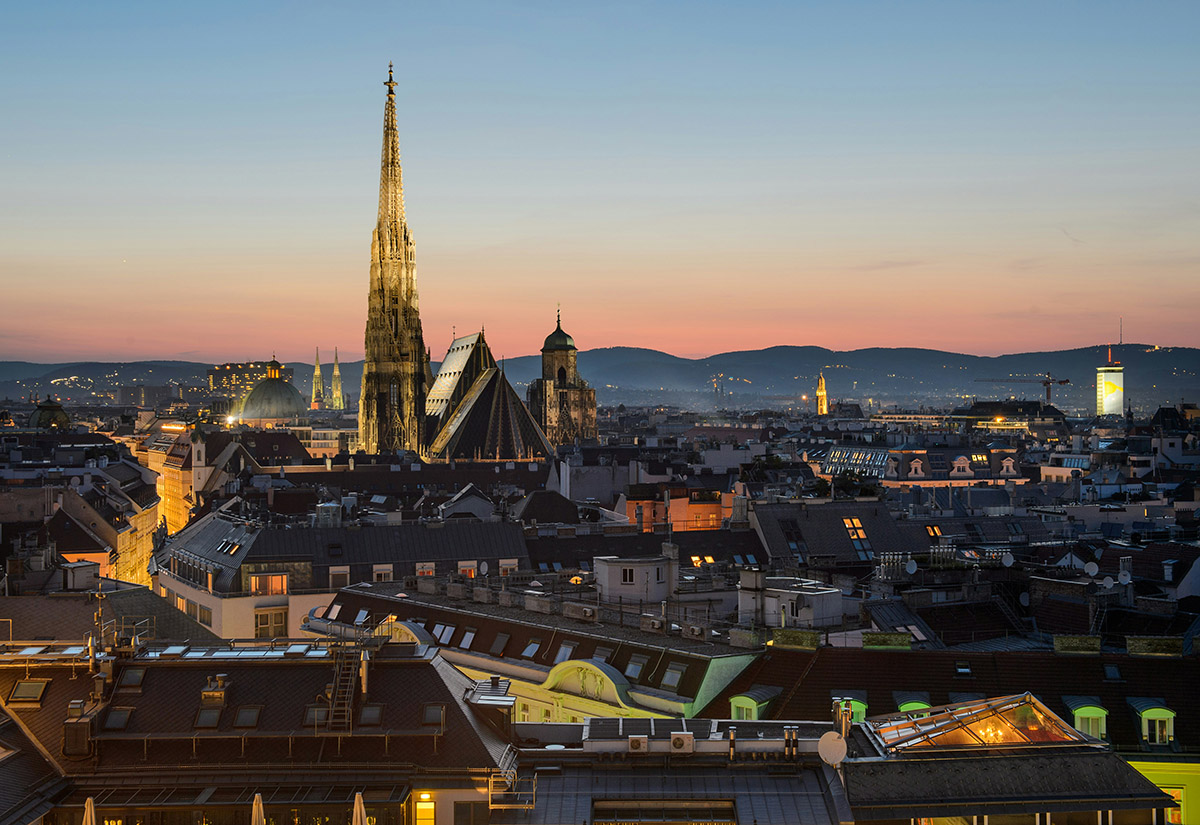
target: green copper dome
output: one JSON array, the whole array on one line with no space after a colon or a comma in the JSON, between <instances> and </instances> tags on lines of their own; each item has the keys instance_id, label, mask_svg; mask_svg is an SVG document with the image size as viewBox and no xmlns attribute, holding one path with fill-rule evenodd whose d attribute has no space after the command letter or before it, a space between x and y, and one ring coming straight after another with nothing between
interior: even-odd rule
<instances>
[{"instance_id":1,"label":"green copper dome","mask_svg":"<svg viewBox=\"0 0 1200 825\"><path fill-rule=\"evenodd\" d=\"M542 351L569 350L574 350L576 347L572 337L565 332L561 327L561 321L556 326L556 328L545 340Z\"/></svg>"},{"instance_id":2,"label":"green copper dome","mask_svg":"<svg viewBox=\"0 0 1200 825\"><path fill-rule=\"evenodd\" d=\"M304 415L306 410L305 402L299 391L292 384L278 377L269 377L259 381L245 398L240 415L241 419L290 419ZM278 369L273 373L278 376Z\"/></svg>"},{"instance_id":3,"label":"green copper dome","mask_svg":"<svg viewBox=\"0 0 1200 825\"><path fill-rule=\"evenodd\" d=\"M45 401L39 403L29 419L28 426L33 429L46 430L54 429L64 430L70 427L70 419L59 402L53 399L48 395Z\"/></svg>"}]
</instances>

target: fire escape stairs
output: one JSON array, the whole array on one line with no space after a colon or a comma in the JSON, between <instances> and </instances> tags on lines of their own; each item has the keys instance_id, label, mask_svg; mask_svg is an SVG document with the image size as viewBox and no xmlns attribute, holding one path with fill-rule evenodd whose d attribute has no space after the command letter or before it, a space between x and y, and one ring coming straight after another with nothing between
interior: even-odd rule
<instances>
[{"instance_id":1,"label":"fire escape stairs","mask_svg":"<svg viewBox=\"0 0 1200 825\"><path fill-rule=\"evenodd\" d=\"M339 644L335 661L335 676L332 694L330 698L330 708L327 723L327 731L351 731L351 726L354 700L358 678L358 662L353 649Z\"/></svg>"}]
</instances>

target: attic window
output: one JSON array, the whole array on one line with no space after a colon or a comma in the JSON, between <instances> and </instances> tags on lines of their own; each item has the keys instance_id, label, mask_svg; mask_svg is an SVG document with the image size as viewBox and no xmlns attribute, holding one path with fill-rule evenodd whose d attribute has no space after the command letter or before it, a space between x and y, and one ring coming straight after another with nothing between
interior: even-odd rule
<instances>
[{"instance_id":1,"label":"attic window","mask_svg":"<svg viewBox=\"0 0 1200 825\"><path fill-rule=\"evenodd\" d=\"M509 641L510 637L508 633L498 633L489 651L490 655L499 657L503 656L504 651Z\"/></svg>"},{"instance_id":2,"label":"attic window","mask_svg":"<svg viewBox=\"0 0 1200 825\"><path fill-rule=\"evenodd\" d=\"M942 531L940 526L935 524L926 525L926 530L928 535L933 538L940 537L942 536Z\"/></svg>"},{"instance_id":3,"label":"attic window","mask_svg":"<svg viewBox=\"0 0 1200 825\"><path fill-rule=\"evenodd\" d=\"M102 728L107 731L121 731L125 730L129 722L133 708L123 707L115 707L110 709Z\"/></svg>"},{"instance_id":4,"label":"attic window","mask_svg":"<svg viewBox=\"0 0 1200 825\"><path fill-rule=\"evenodd\" d=\"M314 727L326 724L328 717L329 710L327 706L321 705L310 705L305 708L304 727Z\"/></svg>"},{"instance_id":5,"label":"attic window","mask_svg":"<svg viewBox=\"0 0 1200 825\"><path fill-rule=\"evenodd\" d=\"M853 547L858 553L859 560L866 561L874 557L870 542L859 518L842 518L843 524L847 531Z\"/></svg>"},{"instance_id":6,"label":"attic window","mask_svg":"<svg viewBox=\"0 0 1200 825\"><path fill-rule=\"evenodd\" d=\"M601 646L597 646L591 658L594 660L602 661L607 663L613 652L612 648Z\"/></svg>"},{"instance_id":7,"label":"attic window","mask_svg":"<svg viewBox=\"0 0 1200 825\"><path fill-rule=\"evenodd\" d=\"M122 674L117 684L117 688L141 688L146 672L146 667L130 667L123 670Z\"/></svg>"},{"instance_id":8,"label":"attic window","mask_svg":"<svg viewBox=\"0 0 1200 825\"><path fill-rule=\"evenodd\" d=\"M634 654L630 659L624 672L626 677L632 680L637 680L648 661L648 657L640 654Z\"/></svg>"},{"instance_id":9,"label":"attic window","mask_svg":"<svg viewBox=\"0 0 1200 825\"><path fill-rule=\"evenodd\" d=\"M40 704L50 681L46 679L27 679L16 682L10 694L9 703L23 703Z\"/></svg>"},{"instance_id":10,"label":"attic window","mask_svg":"<svg viewBox=\"0 0 1200 825\"><path fill-rule=\"evenodd\" d=\"M577 642L571 641L569 642L563 642L560 646L554 660L556 664L566 661L572 658L577 647Z\"/></svg>"},{"instance_id":11,"label":"attic window","mask_svg":"<svg viewBox=\"0 0 1200 825\"><path fill-rule=\"evenodd\" d=\"M476 628L470 627L466 627L458 646L462 649L470 649L472 643L477 632Z\"/></svg>"},{"instance_id":12,"label":"attic window","mask_svg":"<svg viewBox=\"0 0 1200 825\"><path fill-rule=\"evenodd\" d=\"M531 638L521 653L521 658L534 658L537 654L541 645L541 640L538 638Z\"/></svg>"},{"instance_id":13,"label":"attic window","mask_svg":"<svg viewBox=\"0 0 1200 825\"><path fill-rule=\"evenodd\" d=\"M261 706L243 706L238 708L234 718L233 727L238 728L256 728L258 724L259 718L261 711Z\"/></svg>"},{"instance_id":14,"label":"attic window","mask_svg":"<svg viewBox=\"0 0 1200 825\"><path fill-rule=\"evenodd\" d=\"M970 662L961 660L955 662L955 675L962 677L969 677L973 676Z\"/></svg>"},{"instance_id":15,"label":"attic window","mask_svg":"<svg viewBox=\"0 0 1200 825\"><path fill-rule=\"evenodd\" d=\"M1007 526L1009 534L1012 536L1023 536L1025 533L1023 526L1018 522L1008 522Z\"/></svg>"},{"instance_id":16,"label":"attic window","mask_svg":"<svg viewBox=\"0 0 1200 825\"><path fill-rule=\"evenodd\" d=\"M441 704L428 704L423 706L422 715L422 725L424 726L444 728L445 710L445 706Z\"/></svg>"},{"instance_id":17,"label":"attic window","mask_svg":"<svg viewBox=\"0 0 1200 825\"><path fill-rule=\"evenodd\" d=\"M665 672L660 686L665 689L669 689L673 690L677 688L686 670L687 665L680 663L671 663Z\"/></svg>"},{"instance_id":18,"label":"attic window","mask_svg":"<svg viewBox=\"0 0 1200 825\"><path fill-rule=\"evenodd\" d=\"M199 710L195 718L194 727L198 729L214 729L218 727L222 708L218 707L206 707Z\"/></svg>"},{"instance_id":19,"label":"attic window","mask_svg":"<svg viewBox=\"0 0 1200 825\"><path fill-rule=\"evenodd\" d=\"M1118 665L1114 664L1107 664L1104 666L1105 680L1110 681L1122 681L1122 676Z\"/></svg>"},{"instance_id":20,"label":"attic window","mask_svg":"<svg viewBox=\"0 0 1200 825\"><path fill-rule=\"evenodd\" d=\"M367 704L361 708L359 722L360 726L380 726L382 719L383 705L379 704Z\"/></svg>"},{"instance_id":21,"label":"attic window","mask_svg":"<svg viewBox=\"0 0 1200 825\"><path fill-rule=\"evenodd\" d=\"M455 631L455 626L442 623L436 623L431 634L442 644L447 644Z\"/></svg>"}]
</instances>

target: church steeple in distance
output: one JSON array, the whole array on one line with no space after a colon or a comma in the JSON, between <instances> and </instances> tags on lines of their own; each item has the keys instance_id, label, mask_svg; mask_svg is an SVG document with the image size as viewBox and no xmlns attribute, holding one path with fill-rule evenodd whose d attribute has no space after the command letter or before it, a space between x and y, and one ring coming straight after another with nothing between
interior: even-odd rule
<instances>
[{"instance_id":1,"label":"church steeple in distance","mask_svg":"<svg viewBox=\"0 0 1200 825\"><path fill-rule=\"evenodd\" d=\"M381 161L378 219L372 237L367 319L365 333L365 355L359 416L360 447L369 454L406 450L425 455L425 399L430 376L428 352L424 344L418 306L414 244L405 217L398 133L397 129L393 69L389 63Z\"/></svg>"},{"instance_id":2,"label":"church steeple in distance","mask_svg":"<svg viewBox=\"0 0 1200 825\"><path fill-rule=\"evenodd\" d=\"M342 387L339 361L337 348L335 346L335 355L333 365L333 370L331 380L331 395L329 407L334 410L342 410L346 407Z\"/></svg>"},{"instance_id":3,"label":"church steeple in distance","mask_svg":"<svg viewBox=\"0 0 1200 825\"><path fill-rule=\"evenodd\" d=\"M319 355L319 346L316 350L312 383L312 388L311 405L312 409L320 409L324 399L324 388Z\"/></svg>"}]
</instances>

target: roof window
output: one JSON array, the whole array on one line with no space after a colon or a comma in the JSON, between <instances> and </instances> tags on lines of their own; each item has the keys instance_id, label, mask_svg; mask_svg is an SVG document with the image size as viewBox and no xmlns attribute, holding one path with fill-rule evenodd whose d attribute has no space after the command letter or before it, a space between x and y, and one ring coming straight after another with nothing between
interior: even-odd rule
<instances>
[{"instance_id":1,"label":"roof window","mask_svg":"<svg viewBox=\"0 0 1200 825\"><path fill-rule=\"evenodd\" d=\"M624 671L626 677L632 680L637 680L640 676L645 666L648 662L648 656L640 654L634 654L630 659Z\"/></svg>"},{"instance_id":2,"label":"roof window","mask_svg":"<svg viewBox=\"0 0 1200 825\"><path fill-rule=\"evenodd\" d=\"M541 640L538 638L531 638L521 653L521 657L532 659L537 655L541 645Z\"/></svg>"},{"instance_id":3,"label":"roof window","mask_svg":"<svg viewBox=\"0 0 1200 825\"><path fill-rule=\"evenodd\" d=\"M256 728L258 724L259 718L261 711L261 706L242 706L238 708L234 718L233 727L238 728Z\"/></svg>"},{"instance_id":4,"label":"roof window","mask_svg":"<svg viewBox=\"0 0 1200 825\"><path fill-rule=\"evenodd\" d=\"M472 643L477 632L476 628L470 627L466 627L458 646L462 649L470 649Z\"/></svg>"},{"instance_id":5,"label":"roof window","mask_svg":"<svg viewBox=\"0 0 1200 825\"><path fill-rule=\"evenodd\" d=\"M51 680L45 679L25 679L17 682L13 687L9 697L9 703L21 703L40 704Z\"/></svg>"},{"instance_id":6,"label":"roof window","mask_svg":"<svg viewBox=\"0 0 1200 825\"><path fill-rule=\"evenodd\" d=\"M506 633L498 633L495 638L489 650L490 655L498 657L502 657L505 649L510 639L510 635Z\"/></svg>"},{"instance_id":7,"label":"roof window","mask_svg":"<svg viewBox=\"0 0 1200 825\"><path fill-rule=\"evenodd\" d=\"M687 667L684 663L673 663L668 666L661 683L662 688L673 690L677 688Z\"/></svg>"},{"instance_id":8,"label":"roof window","mask_svg":"<svg viewBox=\"0 0 1200 825\"><path fill-rule=\"evenodd\" d=\"M141 688L146 672L146 667L128 667L123 670L117 684L117 688Z\"/></svg>"},{"instance_id":9,"label":"roof window","mask_svg":"<svg viewBox=\"0 0 1200 825\"><path fill-rule=\"evenodd\" d=\"M133 708L123 707L114 707L109 710L102 728L107 731L121 731L125 730L130 720Z\"/></svg>"},{"instance_id":10,"label":"roof window","mask_svg":"<svg viewBox=\"0 0 1200 825\"><path fill-rule=\"evenodd\" d=\"M422 725L424 726L444 728L445 722L445 705L441 704L428 704L423 706L422 713Z\"/></svg>"},{"instance_id":11,"label":"roof window","mask_svg":"<svg viewBox=\"0 0 1200 825\"><path fill-rule=\"evenodd\" d=\"M360 712L359 723L360 726L380 726L382 719L383 705L379 704L368 704L363 706Z\"/></svg>"},{"instance_id":12,"label":"roof window","mask_svg":"<svg viewBox=\"0 0 1200 825\"><path fill-rule=\"evenodd\" d=\"M197 713L195 720L194 727L198 729L214 729L218 727L222 708L218 707L202 707Z\"/></svg>"},{"instance_id":13,"label":"roof window","mask_svg":"<svg viewBox=\"0 0 1200 825\"><path fill-rule=\"evenodd\" d=\"M1122 676L1118 665L1114 664L1104 664L1105 681L1122 681Z\"/></svg>"},{"instance_id":14,"label":"roof window","mask_svg":"<svg viewBox=\"0 0 1200 825\"><path fill-rule=\"evenodd\" d=\"M329 710L327 706L321 705L310 705L305 708L304 727L316 727L327 723Z\"/></svg>"},{"instance_id":15,"label":"roof window","mask_svg":"<svg viewBox=\"0 0 1200 825\"><path fill-rule=\"evenodd\" d=\"M607 662L614 652L612 648L604 646L597 646L591 658L598 661Z\"/></svg>"},{"instance_id":16,"label":"roof window","mask_svg":"<svg viewBox=\"0 0 1200 825\"><path fill-rule=\"evenodd\" d=\"M970 661L960 660L955 662L955 675L961 677L970 677L973 675Z\"/></svg>"},{"instance_id":17,"label":"roof window","mask_svg":"<svg viewBox=\"0 0 1200 825\"><path fill-rule=\"evenodd\" d=\"M573 641L566 641L561 644L556 654L554 662L557 664L568 660L572 658L577 647L578 643Z\"/></svg>"}]
</instances>

